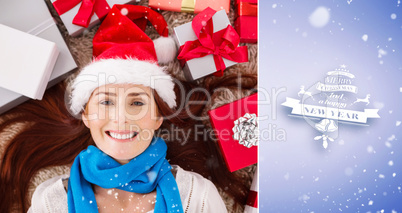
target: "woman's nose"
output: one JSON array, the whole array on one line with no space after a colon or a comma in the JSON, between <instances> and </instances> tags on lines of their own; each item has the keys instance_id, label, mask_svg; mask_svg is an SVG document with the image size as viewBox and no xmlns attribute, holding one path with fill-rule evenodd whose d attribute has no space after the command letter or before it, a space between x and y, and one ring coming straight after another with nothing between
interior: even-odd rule
<instances>
[{"instance_id":1,"label":"woman's nose","mask_svg":"<svg viewBox=\"0 0 402 213\"><path fill-rule=\"evenodd\" d=\"M117 119L116 122L120 124L126 124L128 119L127 117L125 108L123 108L119 107L117 111L117 117L116 115Z\"/></svg>"},{"instance_id":2,"label":"woman's nose","mask_svg":"<svg viewBox=\"0 0 402 213\"><path fill-rule=\"evenodd\" d=\"M126 108L125 100L118 100L115 109L114 117L115 117L114 123L123 124L129 123L128 122L128 114Z\"/></svg>"}]
</instances>

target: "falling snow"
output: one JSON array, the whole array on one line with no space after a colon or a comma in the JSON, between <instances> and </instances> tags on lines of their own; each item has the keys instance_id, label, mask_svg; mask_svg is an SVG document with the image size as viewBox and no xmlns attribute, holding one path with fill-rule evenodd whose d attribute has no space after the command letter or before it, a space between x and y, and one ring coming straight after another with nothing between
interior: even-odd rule
<instances>
[{"instance_id":1,"label":"falling snow","mask_svg":"<svg viewBox=\"0 0 402 213\"><path fill-rule=\"evenodd\" d=\"M378 52L378 58L382 58L383 56L387 55L387 52L385 50L381 49L379 49Z\"/></svg>"},{"instance_id":2,"label":"falling snow","mask_svg":"<svg viewBox=\"0 0 402 213\"><path fill-rule=\"evenodd\" d=\"M308 195L304 194L300 196L299 196L298 200L303 201L304 203L308 203L307 202L310 198Z\"/></svg>"},{"instance_id":3,"label":"falling snow","mask_svg":"<svg viewBox=\"0 0 402 213\"><path fill-rule=\"evenodd\" d=\"M128 14L128 9L126 8L122 8L121 10L121 14L125 16Z\"/></svg>"},{"instance_id":4,"label":"falling snow","mask_svg":"<svg viewBox=\"0 0 402 213\"><path fill-rule=\"evenodd\" d=\"M390 137L389 136L387 140L389 141L392 141L396 139L394 138L396 138L394 134L393 133Z\"/></svg>"},{"instance_id":5,"label":"falling snow","mask_svg":"<svg viewBox=\"0 0 402 213\"><path fill-rule=\"evenodd\" d=\"M362 36L362 40L366 42L368 40L368 36L369 35L365 34Z\"/></svg>"},{"instance_id":6,"label":"falling snow","mask_svg":"<svg viewBox=\"0 0 402 213\"><path fill-rule=\"evenodd\" d=\"M318 7L309 17L309 21L312 26L317 28L321 28L325 26L326 26L330 19L330 15L329 10L325 7Z\"/></svg>"},{"instance_id":7,"label":"falling snow","mask_svg":"<svg viewBox=\"0 0 402 213\"><path fill-rule=\"evenodd\" d=\"M294 40L278 32L278 36L289 41L281 43L280 48L287 48L295 54L297 43L301 41L303 60L295 60L290 62L299 64L303 73L298 76L303 76L310 69L318 73L323 72L321 67L328 67L333 61L352 64L351 69L362 69L360 78L352 84L359 87L358 95L371 94L370 104L363 109L379 109L380 119L368 119L367 126L349 126L342 123L343 130L338 137L337 142L331 152L317 152L317 150L300 150L300 154L283 156L287 161L275 164L276 168L283 167L275 174L270 174L263 183L267 183L275 176L273 183L280 181L292 197L285 201L267 206L277 206L289 203L288 209L276 212L289 212L291 208L298 209L302 212L392 212L397 212L394 206L382 210L389 199L394 197L401 198L397 193L401 193L401 183L397 175L400 159L398 138L402 121L400 110L394 102L401 97L402 85L396 85L394 81L385 78L395 76L402 71L402 65L393 61L400 58L401 47L399 38L393 31L401 32L402 27L398 15L401 0L392 1L393 8L385 12L380 7L376 12L379 16L361 7L362 1L345 0L328 2L325 6L314 4L309 5L310 11L302 10L302 15L291 12L291 3L267 4L273 14L267 22L276 29L287 28ZM284 162L288 163L298 157L309 160L299 165L299 160L288 166L294 168L300 165L300 170L290 170ZM389 84L390 92L382 88L384 82ZM308 61L309 54L314 55L316 61ZM321 54L329 59L321 62L319 56ZM336 51L353 52L344 56ZM388 20L381 26L376 23L381 20ZM311 77L315 74L304 78L314 81L318 79ZM291 203L291 199L298 201L298 207ZM336 45L335 52L330 52L333 45ZM272 52L280 54L278 50L271 48ZM318 168L323 170L317 175ZM332 37L335 42L329 44ZM378 28L368 28L372 26L378 26ZM297 76L291 81L296 82ZM319 46L323 50L316 50ZM305 132L299 133L303 137ZM296 22L299 17L302 21ZM302 187L297 189L296 184ZM270 207L265 207L268 212ZM369 16L371 22L367 22Z\"/></svg>"},{"instance_id":8,"label":"falling snow","mask_svg":"<svg viewBox=\"0 0 402 213\"><path fill-rule=\"evenodd\" d=\"M367 152L371 154L371 153L375 153L374 148L372 146L368 146L367 148Z\"/></svg>"},{"instance_id":9,"label":"falling snow","mask_svg":"<svg viewBox=\"0 0 402 213\"><path fill-rule=\"evenodd\" d=\"M386 147L391 148L392 146L392 144L388 141L386 141L385 144Z\"/></svg>"}]
</instances>

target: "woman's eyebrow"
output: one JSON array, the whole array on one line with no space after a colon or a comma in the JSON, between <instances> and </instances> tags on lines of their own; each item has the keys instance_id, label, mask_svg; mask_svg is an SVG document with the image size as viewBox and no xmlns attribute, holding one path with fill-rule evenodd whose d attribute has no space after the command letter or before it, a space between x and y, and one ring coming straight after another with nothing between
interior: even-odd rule
<instances>
[{"instance_id":1,"label":"woman's eyebrow","mask_svg":"<svg viewBox=\"0 0 402 213\"><path fill-rule=\"evenodd\" d=\"M131 97L136 96L145 95L149 97L150 97L148 93L142 92L131 92L133 93L129 93L127 96ZM115 93L107 92L97 92L95 95L95 96L103 94L109 96L116 96L116 94Z\"/></svg>"},{"instance_id":2,"label":"woman's eyebrow","mask_svg":"<svg viewBox=\"0 0 402 213\"><path fill-rule=\"evenodd\" d=\"M116 94L115 93L107 92L97 92L95 95L95 96L103 94L109 96L116 96Z\"/></svg>"},{"instance_id":3,"label":"woman's eyebrow","mask_svg":"<svg viewBox=\"0 0 402 213\"><path fill-rule=\"evenodd\" d=\"M145 95L149 97L150 97L148 93L142 92L137 92L139 93L132 92L134 93L129 93L128 95L129 97L136 96Z\"/></svg>"}]
</instances>

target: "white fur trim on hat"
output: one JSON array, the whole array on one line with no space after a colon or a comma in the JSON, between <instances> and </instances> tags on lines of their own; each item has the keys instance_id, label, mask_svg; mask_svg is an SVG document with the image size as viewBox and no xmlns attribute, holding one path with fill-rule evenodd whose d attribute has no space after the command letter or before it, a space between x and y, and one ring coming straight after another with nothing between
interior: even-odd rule
<instances>
[{"instance_id":1,"label":"white fur trim on hat","mask_svg":"<svg viewBox=\"0 0 402 213\"><path fill-rule=\"evenodd\" d=\"M177 52L177 49L176 44L173 38L171 37L164 37L162 36L158 38L153 40L155 50L158 60L159 63L164 64L168 63L174 60L176 56Z\"/></svg>"},{"instance_id":2,"label":"white fur trim on hat","mask_svg":"<svg viewBox=\"0 0 402 213\"><path fill-rule=\"evenodd\" d=\"M72 85L71 104L70 108L75 115L80 114L84 109L84 107L88 101L93 91L99 87L108 84L122 84L127 83L144 85L156 90L159 96L167 103L170 108L176 107L176 96L174 90L174 84L171 76L164 72L164 69L156 64L150 62L137 60L138 59L105 59L93 62L85 67L79 74L74 81Z\"/></svg>"}]
</instances>

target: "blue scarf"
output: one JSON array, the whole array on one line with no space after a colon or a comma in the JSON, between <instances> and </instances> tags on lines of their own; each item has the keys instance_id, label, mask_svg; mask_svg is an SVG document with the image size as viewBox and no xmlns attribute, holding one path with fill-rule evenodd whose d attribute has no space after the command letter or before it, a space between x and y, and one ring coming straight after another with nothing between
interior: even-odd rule
<instances>
[{"instance_id":1,"label":"blue scarf","mask_svg":"<svg viewBox=\"0 0 402 213\"><path fill-rule=\"evenodd\" d=\"M173 175L170 170L172 168L166 159L166 154L167 146L163 139L159 138L154 138L149 146L145 151L125 165L120 164L97 148L93 146L90 146L76 157L71 169L68 187L68 207L69 213L80 212L98 212L95 196L91 184L97 185L103 188L115 188L131 192L140 193L150 193L156 188L157 194L154 212L177 212L182 213L183 209L177 184Z\"/></svg>"}]
</instances>

